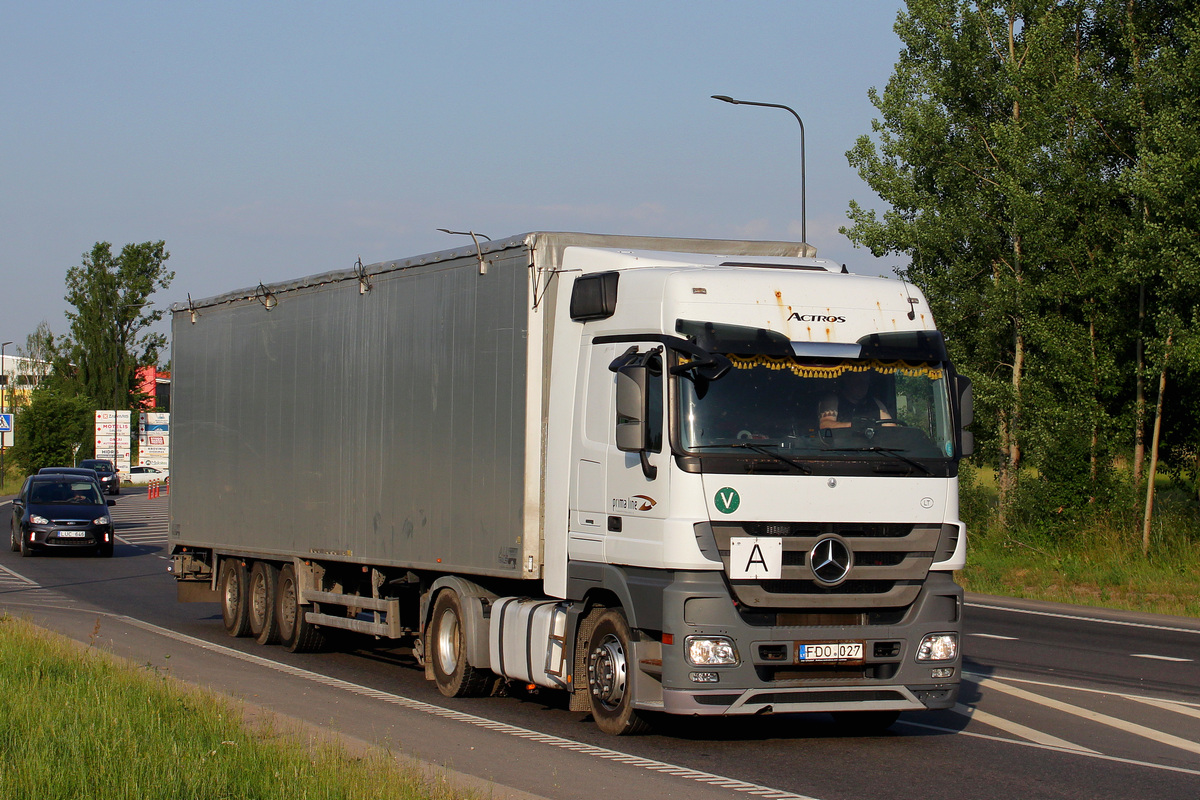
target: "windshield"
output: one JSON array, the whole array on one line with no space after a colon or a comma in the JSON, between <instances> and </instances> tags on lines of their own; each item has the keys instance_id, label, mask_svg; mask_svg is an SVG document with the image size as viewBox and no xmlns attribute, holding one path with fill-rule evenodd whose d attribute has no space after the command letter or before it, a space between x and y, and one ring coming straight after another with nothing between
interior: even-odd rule
<instances>
[{"instance_id":1,"label":"windshield","mask_svg":"<svg viewBox=\"0 0 1200 800\"><path fill-rule=\"evenodd\" d=\"M708 380L691 372L680 375L678 395L681 449L701 455L771 450L791 459L863 458L910 461L953 458L954 449L946 371L941 363L874 359L820 359L780 356L728 354L732 368L717 380Z\"/></svg>"},{"instance_id":2,"label":"windshield","mask_svg":"<svg viewBox=\"0 0 1200 800\"><path fill-rule=\"evenodd\" d=\"M72 504L87 505L105 505L93 481L80 480L78 481L46 482L34 484L30 490L30 502L34 504L45 505Z\"/></svg>"}]
</instances>

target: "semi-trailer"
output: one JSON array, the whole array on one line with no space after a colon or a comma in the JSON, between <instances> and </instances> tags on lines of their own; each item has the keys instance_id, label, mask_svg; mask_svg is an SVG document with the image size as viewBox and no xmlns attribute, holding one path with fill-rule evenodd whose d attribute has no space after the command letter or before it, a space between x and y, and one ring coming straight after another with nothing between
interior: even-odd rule
<instances>
[{"instance_id":1,"label":"semi-trailer","mask_svg":"<svg viewBox=\"0 0 1200 800\"><path fill-rule=\"evenodd\" d=\"M970 383L955 371L922 292L904 281L851 274L804 243L687 239L538 232L232 292L172 306L172 432L169 542L180 601L219 601L226 631L303 652L324 646L331 630L353 631L404 645L447 697L486 693L499 679L566 692L572 709L591 713L601 730L618 735L643 730L654 713L693 715L830 712L846 726L885 728L902 712L954 706L961 674L962 591L952 576L965 562L966 530L958 515L958 460L972 451Z\"/></svg>"}]
</instances>

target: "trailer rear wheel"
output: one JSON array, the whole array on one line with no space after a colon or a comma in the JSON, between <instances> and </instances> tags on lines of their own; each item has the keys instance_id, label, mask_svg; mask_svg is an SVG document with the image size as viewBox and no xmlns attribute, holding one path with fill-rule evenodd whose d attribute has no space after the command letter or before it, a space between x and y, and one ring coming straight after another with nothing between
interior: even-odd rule
<instances>
[{"instance_id":1,"label":"trailer rear wheel","mask_svg":"<svg viewBox=\"0 0 1200 800\"><path fill-rule=\"evenodd\" d=\"M222 561L219 584L222 608L223 625L228 634L235 637L243 637L250 633L248 591L249 574L244 562L239 559L227 558Z\"/></svg>"},{"instance_id":2,"label":"trailer rear wheel","mask_svg":"<svg viewBox=\"0 0 1200 800\"><path fill-rule=\"evenodd\" d=\"M475 668L466 662L466 640L460 599L455 591L447 589L442 591L437 597L428 629L425 651L426 658L430 659L435 681L440 692L447 697L476 696L485 692L490 685L494 676L489 671Z\"/></svg>"},{"instance_id":3,"label":"trailer rear wheel","mask_svg":"<svg viewBox=\"0 0 1200 800\"><path fill-rule=\"evenodd\" d=\"M259 561L254 563L250 575L248 599L250 632L259 644L273 644L278 642L278 626L275 610L275 604L278 580L278 569L272 563Z\"/></svg>"},{"instance_id":4,"label":"trailer rear wheel","mask_svg":"<svg viewBox=\"0 0 1200 800\"><path fill-rule=\"evenodd\" d=\"M587 675L592 714L597 726L604 732L611 735L637 734L649 730L650 726L633 707L632 674L630 670L633 637L626 618L620 609L605 609L600 611L587 642Z\"/></svg>"},{"instance_id":5,"label":"trailer rear wheel","mask_svg":"<svg viewBox=\"0 0 1200 800\"><path fill-rule=\"evenodd\" d=\"M303 605L299 603L300 593L294 565L288 564L283 567L280 573L276 593L275 616L278 623L280 642L290 652L316 652L324 646L324 636L321 629L306 620L306 612L311 609L311 604Z\"/></svg>"}]
</instances>

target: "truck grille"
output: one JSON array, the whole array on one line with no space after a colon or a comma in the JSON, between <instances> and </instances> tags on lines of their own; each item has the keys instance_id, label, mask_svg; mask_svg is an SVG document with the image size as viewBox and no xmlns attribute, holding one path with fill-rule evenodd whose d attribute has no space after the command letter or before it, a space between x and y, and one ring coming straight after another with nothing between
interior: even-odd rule
<instances>
[{"instance_id":1,"label":"truck grille","mask_svg":"<svg viewBox=\"0 0 1200 800\"><path fill-rule=\"evenodd\" d=\"M730 582L737 600L746 607L757 609L842 608L871 609L906 607L915 600L938 550L942 534L942 525L750 522L741 524L713 523L712 530L723 562L728 570L731 538L764 536L779 537L783 540L782 579L739 580ZM808 562L809 554L821 539L832 534L844 541L854 556L845 579L832 586L817 580Z\"/></svg>"}]
</instances>

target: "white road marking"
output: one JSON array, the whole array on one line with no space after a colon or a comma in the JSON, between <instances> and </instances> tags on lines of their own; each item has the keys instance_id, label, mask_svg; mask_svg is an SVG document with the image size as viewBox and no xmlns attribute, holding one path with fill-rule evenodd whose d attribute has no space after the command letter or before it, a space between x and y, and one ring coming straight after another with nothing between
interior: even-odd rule
<instances>
[{"instance_id":1,"label":"white road marking","mask_svg":"<svg viewBox=\"0 0 1200 800\"><path fill-rule=\"evenodd\" d=\"M1058 752L1104 761L1179 773L1200 776L1200 770L1129 759L1101 754L1096 754L1074 750L1068 750L1039 743L1014 740L988 734L954 729L906 720L902 718L896 724L944 733L1037 749Z\"/></svg>"},{"instance_id":2,"label":"white road marking","mask_svg":"<svg viewBox=\"0 0 1200 800\"><path fill-rule=\"evenodd\" d=\"M639 757L441 707L363 686L215 644L124 615L104 614L139 628L191 645L328 686L416 711L470 724L481 728L575 752L701 783L720 786L737 792L773 800L817 800L814 798L651 759Z\"/></svg>"},{"instance_id":3,"label":"white road marking","mask_svg":"<svg viewBox=\"0 0 1200 800\"><path fill-rule=\"evenodd\" d=\"M981 638L1010 641L1017 641L1018 637L1005 636L1001 635L982 633L971 633L970 636Z\"/></svg>"},{"instance_id":4,"label":"white road marking","mask_svg":"<svg viewBox=\"0 0 1200 800\"><path fill-rule=\"evenodd\" d=\"M1089 622L1172 632L1200 635L1200 628L1185 628L1128 621L1044 611L1022 609L977 603L966 603L968 607L1063 619L1067 620Z\"/></svg>"},{"instance_id":5,"label":"white road marking","mask_svg":"<svg viewBox=\"0 0 1200 800\"><path fill-rule=\"evenodd\" d=\"M1191 663L1193 659L1166 656L1151 654L1131 654L1131 657L1138 658L1181 663Z\"/></svg>"},{"instance_id":6,"label":"white road marking","mask_svg":"<svg viewBox=\"0 0 1200 800\"><path fill-rule=\"evenodd\" d=\"M1089 754L1095 754L1098 752L1036 730L1020 724L974 708L966 706L960 703L955 705L954 712L973 720L1024 739L1054 748Z\"/></svg>"},{"instance_id":7,"label":"white road marking","mask_svg":"<svg viewBox=\"0 0 1200 800\"><path fill-rule=\"evenodd\" d=\"M1119 692L1107 689L1098 689L1027 679L1006 676L1002 678L1006 683L1016 683L1091 694L1098 694L1136 701L1154 701L1156 698ZM1159 702L1168 702L1200 709L1200 703L1191 703L1186 701L1158 699ZM997 676L987 674L964 671L962 676L966 677L983 679Z\"/></svg>"},{"instance_id":8,"label":"white road marking","mask_svg":"<svg viewBox=\"0 0 1200 800\"><path fill-rule=\"evenodd\" d=\"M1123 720L1040 695L988 678L977 681L981 688L995 690L1012 696L1105 725L1173 747L1200 755L1200 742L1192 741L1134 723Z\"/></svg>"},{"instance_id":9,"label":"white road marking","mask_svg":"<svg viewBox=\"0 0 1200 800\"><path fill-rule=\"evenodd\" d=\"M1200 719L1200 708L1194 707L1177 702L1153 698L1139 697L1131 697L1130 699L1155 707L1198 719Z\"/></svg>"}]
</instances>

